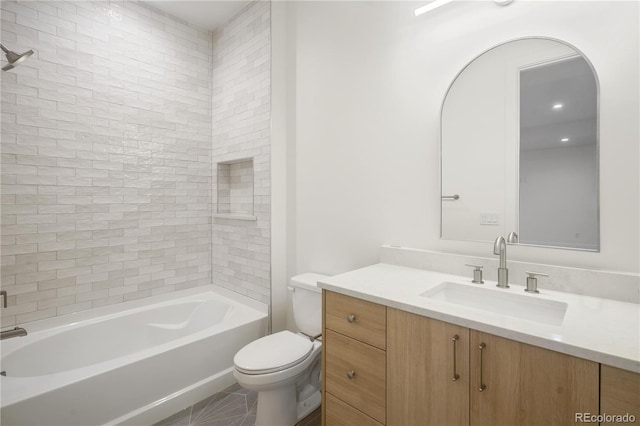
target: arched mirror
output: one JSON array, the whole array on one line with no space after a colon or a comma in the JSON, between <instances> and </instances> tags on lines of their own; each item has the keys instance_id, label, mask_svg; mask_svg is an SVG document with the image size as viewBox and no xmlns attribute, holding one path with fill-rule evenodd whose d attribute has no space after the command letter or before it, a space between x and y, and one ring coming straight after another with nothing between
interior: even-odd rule
<instances>
[{"instance_id":1,"label":"arched mirror","mask_svg":"<svg viewBox=\"0 0 640 426\"><path fill-rule=\"evenodd\" d=\"M455 78L444 98L441 121L441 208L442 218L441 235L443 239L474 241L492 241L501 234L512 243L595 251L599 250L598 112L599 100L597 77L589 61L572 46L556 40L541 38L531 38L507 42L489 50L474 59Z\"/></svg>"}]
</instances>

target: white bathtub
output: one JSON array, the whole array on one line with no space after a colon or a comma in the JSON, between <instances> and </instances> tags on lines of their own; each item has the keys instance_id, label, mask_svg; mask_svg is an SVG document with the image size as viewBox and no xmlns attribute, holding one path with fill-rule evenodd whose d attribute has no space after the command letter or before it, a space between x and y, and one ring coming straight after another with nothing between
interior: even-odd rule
<instances>
[{"instance_id":1,"label":"white bathtub","mask_svg":"<svg viewBox=\"0 0 640 426\"><path fill-rule=\"evenodd\" d=\"M7 375L0 377L1 393L1 425L79 425L124 424L147 425L160 420L232 384L233 357L240 348L265 334L267 329L267 306L250 300L241 302L241 298L215 286L206 286L94 310L27 324L28 336L2 340L0 367Z\"/></svg>"}]
</instances>

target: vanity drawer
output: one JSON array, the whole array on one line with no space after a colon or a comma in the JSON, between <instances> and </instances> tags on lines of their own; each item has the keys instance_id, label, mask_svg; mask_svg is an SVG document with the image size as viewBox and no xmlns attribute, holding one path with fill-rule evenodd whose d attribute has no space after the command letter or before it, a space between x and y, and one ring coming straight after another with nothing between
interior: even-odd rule
<instances>
[{"instance_id":1,"label":"vanity drawer","mask_svg":"<svg viewBox=\"0 0 640 426\"><path fill-rule=\"evenodd\" d=\"M386 307L381 305L337 293L326 291L325 298L325 319L327 328L382 349L386 349Z\"/></svg>"},{"instance_id":2,"label":"vanity drawer","mask_svg":"<svg viewBox=\"0 0 640 426\"><path fill-rule=\"evenodd\" d=\"M361 426L382 426L382 424L330 394L327 392L325 400L326 426L352 426L356 425Z\"/></svg>"},{"instance_id":3,"label":"vanity drawer","mask_svg":"<svg viewBox=\"0 0 640 426\"><path fill-rule=\"evenodd\" d=\"M327 329L324 339L324 348L326 352L325 381L325 390L378 421L384 424L386 415L386 352L382 350Z\"/></svg>"}]
</instances>

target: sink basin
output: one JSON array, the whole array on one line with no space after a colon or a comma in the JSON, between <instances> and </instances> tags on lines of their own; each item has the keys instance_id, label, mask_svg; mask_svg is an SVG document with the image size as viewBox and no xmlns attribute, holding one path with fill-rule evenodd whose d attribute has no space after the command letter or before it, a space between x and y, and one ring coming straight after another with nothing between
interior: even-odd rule
<instances>
[{"instance_id":1,"label":"sink basin","mask_svg":"<svg viewBox=\"0 0 640 426\"><path fill-rule=\"evenodd\" d=\"M423 297L460 306L540 323L558 326L562 324L567 308L567 304L563 302L536 298L535 296L530 296L513 293L514 289L498 290L491 290L480 287L474 287L452 282L444 282L421 294Z\"/></svg>"}]
</instances>

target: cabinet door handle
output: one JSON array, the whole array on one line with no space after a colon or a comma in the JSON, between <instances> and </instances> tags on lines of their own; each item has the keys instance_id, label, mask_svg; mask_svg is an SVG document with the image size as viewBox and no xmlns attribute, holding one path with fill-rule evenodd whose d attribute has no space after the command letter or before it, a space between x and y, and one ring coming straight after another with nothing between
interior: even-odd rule
<instances>
[{"instance_id":1,"label":"cabinet door handle","mask_svg":"<svg viewBox=\"0 0 640 426\"><path fill-rule=\"evenodd\" d=\"M351 381L356 375L356 374L354 370L350 370L347 372L347 376Z\"/></svg>"},{"instance_id":2,"label":"cabinet door handle","mask_svg":"<svg viewBox=\"0 0 640 426\"><path fill-rule=\"evenodd\" d=\"M481 343L478 347L479 351L479 385L478 390L479 392L483 392L486 388L486 386L483 382L483 350L486 346L485 343Z\"/></svg>"},{"instance_id":3,"label":"cabinet door handle","mask_svg":"<svg viewBox=\"0 0 640 426\"><path fill-rule=\"evenodd\" d=\"M457 374L456 353L456 343L459 339L459 337L457 334L452 337L453 347L453 374L452 378L454 382L458 380L460 378L458 374Z\"/></svg>"},{"instance_id":4,"label":"cabinet door handle","mask_svg":"<svg viewBox=\"0 0 640 426\"><path fill-rule=\"evenodd\" d=\"M356 316L353 314L349 314L347 318L347 321L350 323L354 323L356 319Z\"/></svg>"}]
</instances>

